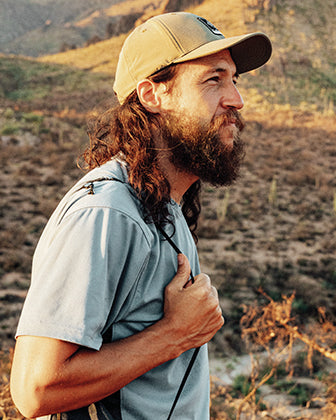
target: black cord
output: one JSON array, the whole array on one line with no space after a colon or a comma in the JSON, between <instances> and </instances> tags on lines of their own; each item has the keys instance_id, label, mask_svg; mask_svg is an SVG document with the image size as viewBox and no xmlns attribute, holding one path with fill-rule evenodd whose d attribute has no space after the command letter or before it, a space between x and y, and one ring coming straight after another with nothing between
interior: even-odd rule
<instances>
[{"instance_id":1,"label":"black cord","mask_svg":"<svg viewBox=\"0 0 336 420\"><path fill-rule=\"evenodd\" d=\"M200 347L194 349L194 351L184 375L179 388L176 395L170 411L167 420L170 420L184 387L187 380L190 374L192 368L194 364L200 349ZM173 248L178 254L181 254L181 252L174 242L172 240L164 230L159 226L158 229ZM195 281L191 270L190 275L192 284Z\"/></svg>"},{"instance_id":2,"label":"black cord","mask_svg":"<svg viewBox=\"0 0 336 420\"><path fill-rule=\"evenodd\" d=\"M200 347L194 349L194 351L184 375L179 388L176 395L168 416L167 420L170 420L184 387L187 380L190 374L192 368L194 364L200 349ZM83 187L88 189L90 194L94 194L94 182L98 181L111 180L118 181L124 184L124 182L116 178L102 178L90 182ZM158 229L164 237L176 252L178 254L182 253L173 241L165 231L159 226L157 226ZM195 282L194 277L191 270L190 277L192 284Z\"/></svg>"},{"instance_id":3,"label":"black cord","mask_svg":"<svg viewBox=\"0 0 336 420\"><path fill-rule=\"evenodd\" d=\"M169 414L167 420L170 420L176 405L182 392L189 375L194 364L200 349L200 347L196 348L195 348L191 359L190 360L189 364L182 380L179 388L172 406Z\"/></svg>"}]
</instances>

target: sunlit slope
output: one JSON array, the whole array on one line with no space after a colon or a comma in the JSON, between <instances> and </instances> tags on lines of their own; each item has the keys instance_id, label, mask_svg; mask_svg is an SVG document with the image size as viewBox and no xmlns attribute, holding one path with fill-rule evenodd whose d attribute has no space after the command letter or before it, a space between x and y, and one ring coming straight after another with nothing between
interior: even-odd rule
<instances>
[{"instance_id":1,"label":"sunlit slope","mask_svg":"<svg viewBox=\"0 0 336 420\"><path fill-rule=\"evenodd\" d=\"M38 61L43 62L62 64L80 69L87 70L94 72L114 74L116 65L121 47L126 36L125 34L89 46L85 48L70 50L66 52L53 55L44 56L38 59Z\"/></svg>"},{"instance_id":2,"label":"sunlit slope","mask_svg":"<svg viewBox=\"0 0 336 420\"><path fill-rule=\"evenodd\" d=\"M62 53L44 56L38 59L39 61L70 65L82 69L86 69L96 72L101 72L114 73L119 52L126 35L120 35L120 36L91 45L89 47L72 50ZM246 4L244 7L244 2L238 2L234 0L229 0L224 2L217 0L208 0L198 6L187 10L203 16L207 18L214 23L222 30L225 35L234 35L248 31L244 22L244 16L246 9ZM120 11L116 4L107 11L111 15L114 13L126 13L127 9L131 13L139 10L139 2L133 0L129 0L120 4ZM153 14L161 13L161 9L153 9Z\"/></svg>"},{"instance_id":3,"label":"sunlit slope","mask_svg":"<svg viewBox=\"0 0 336 420\"><path fill-rule=\"evenodd\" d=\"M108 17L115 17L113 16L132 14L146 11L149 12L154 10L158 8L162 2L162 0L126 0L121 2L103 10L104 15ZM94 24L94 21L99 17L99 13L93 12L90 16L77 22L76 22L75 26L79 27L83 27Z\"/></svg>"},{"instance_id":4,"label":"sunlit slope","mask_svg":"<svg viewBox=\"0 0 336 420\"><path fill-rule=\"evenodd\" d=\"M247 32L249 31L245 23L246 19L246 13L248 13L248 8L245 1L239 1L231 0L227 1L211 0L206 0L201 5L191 8L190 11L201 16L205 17L219 28L225 36L232 36Z\"/></svg>"}]
</instances>

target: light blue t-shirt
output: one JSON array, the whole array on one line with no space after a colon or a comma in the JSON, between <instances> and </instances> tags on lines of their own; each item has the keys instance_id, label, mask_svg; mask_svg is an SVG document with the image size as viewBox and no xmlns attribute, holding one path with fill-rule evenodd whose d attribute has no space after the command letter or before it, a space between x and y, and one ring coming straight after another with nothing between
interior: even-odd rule
<instances>
[{"instance_id":1,"label":"light blue t-shirt","mask_svg":"<svg viewBox=\"0 0 336 420\"><path fill-rule=\"evenodd\" d=\"M120 160L114 159L90 172L69 191L60 203L46 226L34 254L31 285L23 308L16 335L44 336L71 342L97 350L101 348L103 332L112 327L112 341L124 338L142 330L161 319L163 315L164 289L177 272L177 254L153 225L144 222L140 204L127 183L127 169ZM166 362L131 382L120 391L120 406L123 420L162 420L166 419L192 354L193 350L189 350L176 359ZM209 418L209 377L207 347L203 345L174 412L174 418L182 420L205 420ZM188 257L194 276L200 272L196 247L179 205L172 201L169 208L176 230L172 239L180 250ZM94 181L93 188L94 194L90 194L90 181ZM123 182L105 180L101 178L116 178Z\"/></svg>"}]
</instances>

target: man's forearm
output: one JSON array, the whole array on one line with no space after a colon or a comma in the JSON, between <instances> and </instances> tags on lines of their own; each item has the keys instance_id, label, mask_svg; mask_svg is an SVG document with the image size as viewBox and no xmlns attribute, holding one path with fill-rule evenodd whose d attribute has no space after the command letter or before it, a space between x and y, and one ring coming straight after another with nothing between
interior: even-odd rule
<instances>
[{"instance_id":1,"label":"man's forearm","mask_svg":"<svg viewBox=\"0 0 336 420\"><path fill-rule=\"evenodd\" d=\"M117 391L138 377L157 366L179 355L175 344L170 341L168 332L161 328L161 322L137 334L116 342L103 345L99 352L82 348L65 362L63 372L57 379L55 386L50 387L51 395L55 392L59 396L60 391L63 395L63 400L67 410L81 407L106 397ZM62 411L64 407L60 407L55 411Z\"/></svg>"},{"instance_id":2,"label":"man's forearm","mask_svg":"<svg viewBox=\"0 0 336 420\"><path fill-rule=\"evenodd\" d=\"M183 347L176 345L170 334L168 324L163 320L141 332L125 339L112 343L104 344L99 351L90 350L68 343L53 339L34 337L19 337L15 354L16 362L13 366L12 377L12 390L13 398L21 412L29 418L71 410L88 405L104 398L120 389L149 370L179 355ZM39 363L34 365L34 369L30 370L26 362L31 358L40 358ZM62 363L62 355L73 352Z\"/></svg>"}]
</instances>

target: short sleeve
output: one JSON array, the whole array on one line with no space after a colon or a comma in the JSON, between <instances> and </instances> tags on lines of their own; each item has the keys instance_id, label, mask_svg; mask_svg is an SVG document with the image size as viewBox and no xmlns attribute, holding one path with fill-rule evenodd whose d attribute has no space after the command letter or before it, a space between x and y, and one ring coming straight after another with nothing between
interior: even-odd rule
<instances>
[{"instance_id":1,"label":"short sleeve","mask_svg":"<svg viewBox=\"0 0 336 420\"><path fill-rule=\"evenodd\" d=\"M113 321L118 315L118 309L128 297L148 260L149 248L148 240L135 220L122 212L106 207L95 207L77 210L63 218L61 222L42 237L35 254L33 264L32 282L24 306L17 330L17 335L27 335L44 336L64 340L95 349L99 349L102 343L102 332L108 317Z\"/></svg>"}]
</instances>

